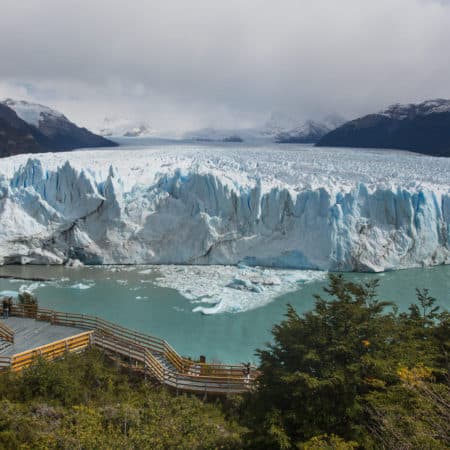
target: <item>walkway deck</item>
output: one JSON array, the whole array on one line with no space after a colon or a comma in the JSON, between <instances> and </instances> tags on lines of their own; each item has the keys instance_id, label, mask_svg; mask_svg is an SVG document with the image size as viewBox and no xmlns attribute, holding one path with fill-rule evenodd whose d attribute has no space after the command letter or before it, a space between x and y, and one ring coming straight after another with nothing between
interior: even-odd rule
<instances>
[{"instance_id":1,"label":"walkway deck","mask_svg":"<svg viewBox=\"0 0 450 450\"><path fill-rule=\"evenodd\" d=\"M0 351L0 356L10 356L48 344L79 334L85 330L79 328L66 326L54 325L50 323L29 318L15 317L11 317L7 319L0 319L2 324L3 323L10 327L14 332L14 343L5 346Z\"/></svg>"},{"instance_id":2,"label":"walkway deck","mask_svg":"<svg viewBox=\"0 0 450 450\"><path fill-rule=\"evenodd\" d=\"M179 355L165 340L129 329L97 317L82 314L68 313L21 305L12 305L10 319L0 319L0 370L9 369L15 371L20 371L32 364L37 356L52 360L63 357L66 352L82 351L90 345L114 354L129 362L130 367L155 379L160 383L177 390L202 394L226 395L246 392L251 389L258 375L256 368L239 365L210 364L203 362L197 362Z\"/></svg>"}]
</instances>

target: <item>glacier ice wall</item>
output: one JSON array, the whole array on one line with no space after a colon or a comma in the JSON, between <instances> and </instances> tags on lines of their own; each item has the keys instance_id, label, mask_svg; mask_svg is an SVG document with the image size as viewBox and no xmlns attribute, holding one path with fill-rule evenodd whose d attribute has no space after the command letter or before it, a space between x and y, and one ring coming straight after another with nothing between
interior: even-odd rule
<instances>
[{"instance_id":1,"label":"glacier ice wall","mask_svg":"<svg viewBox=\"0 0 450 450\"><path fill-rule=\"evenodd\" d=\"M219 172L178 169L164 171L161 167L144 183L134 183L129 179L124 180L112 167L101 175L92 173L88 168L76 168L69 162L51 169L45 168L39 159L32 159L0 178L0 263L64 264L69 258L78 259L88 264L167 264L244 264L290 268L355 271L379 271L401 268L450 263L450 193L427 186L377 186L369 188L365 183L354 182L345 190L308 186L301 187L269 185L258 177L252 182L230 181Z\"/></svg>"}]
</instances>

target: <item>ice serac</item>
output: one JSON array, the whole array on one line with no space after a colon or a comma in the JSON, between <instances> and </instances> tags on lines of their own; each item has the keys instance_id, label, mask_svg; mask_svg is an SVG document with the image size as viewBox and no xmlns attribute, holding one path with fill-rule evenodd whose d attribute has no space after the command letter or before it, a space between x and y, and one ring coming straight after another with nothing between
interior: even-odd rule
<instances>
[{"instance_id":1,"label":"ice serac","mask_svg":"<svg viewBox=\"0 0 450 450\"><path fill-rule=\"evenodd\" d=\"M429 184L411 183L375 184L358 182L350 178L344 189L329 184L299 183L307 176L299 172L290 173L291 184L270 182L268 176L249 176L247 169L235 164L239 177L215 168L214 154L201 169L189 159L175 158L169 164L162 159L157 167L131 162L129 174L113 168L95 167L94 163L83 162L82 158L95 153L80 152L80 160L51 165L44 159L30 159L25 163L3 167L0 183L0 263L64 264L75 259L87 264L135 263L214 264L243 264L290 268L354 271L380 271L401 268L450 263L450 194L448 188L435 188ZM153 170L147 177L132 176L133 171L143 172ZM146 161L160 158L152 155Z\"/></svg>"}]
</instances>

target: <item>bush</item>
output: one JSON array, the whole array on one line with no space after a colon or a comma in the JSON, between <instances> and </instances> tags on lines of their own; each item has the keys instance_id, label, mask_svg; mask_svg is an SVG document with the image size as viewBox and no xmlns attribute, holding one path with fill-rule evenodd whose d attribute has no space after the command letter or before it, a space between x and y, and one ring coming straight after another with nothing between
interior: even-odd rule
<instances>
[{"instance_id":1,"label":"bush","mask_svg":"<svg viewBox=\"0 0 450 450\"><path fill-rule=\"evenodd\" d=\"M141 378L122 370L97 350L91 349L83 354L68 354L64 360L50 362L40 359L20 374L11 373L1 375L0 428L0 448L57 448L70 449L75 448L92 449L157 449L176 448L209 449L214 448L223 449L242 448L242 428L226 419L220 405L205 403L196 397L187 395L177 396L163 388L156 388Z\"/></svg>"}]
</instances>

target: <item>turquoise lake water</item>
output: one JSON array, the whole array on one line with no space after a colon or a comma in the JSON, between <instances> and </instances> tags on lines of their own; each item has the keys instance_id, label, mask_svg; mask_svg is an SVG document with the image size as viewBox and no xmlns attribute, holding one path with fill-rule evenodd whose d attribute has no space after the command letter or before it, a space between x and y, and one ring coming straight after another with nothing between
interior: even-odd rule
<instances>
[{"instance_id":1,"label":"turquoise lake water","mask_svg":"<svg viewBox=\"0 0 450 450\"><path fill-rule=\"evenodd\" d=\"M19 280L0 279L0 291L16 291L22 286L31 287L38 297L41 306L59 310L97 315L128 327L164 338L183 355L195 357L205 355L209 361L236 363L247 361L258 362L254 352L256 348L262 348L271 338L270 331L273 325L282 319L289 302L300 312L309 310L314 306L313 294L321 292L327 281L321 280L302 285L296 290L274 298L271 302L258 308L242 312L205 315L192 311L196 305L174 289L158 286L153 275L142 275L142 268L125 267L87 267L78 269L38 266L5 266L0 269L0 274L21 277L39 277L56 279L60 281L41 283ZM406 310L409 304L415 300L415 287L429 288L432 296L436 297L441 308L450 309L450 265L431 268L404 270L379 274L344 274L348 280L363 281L380 278L379 298L396 302L401 310Z\"/></svg>"}]
</instances>

